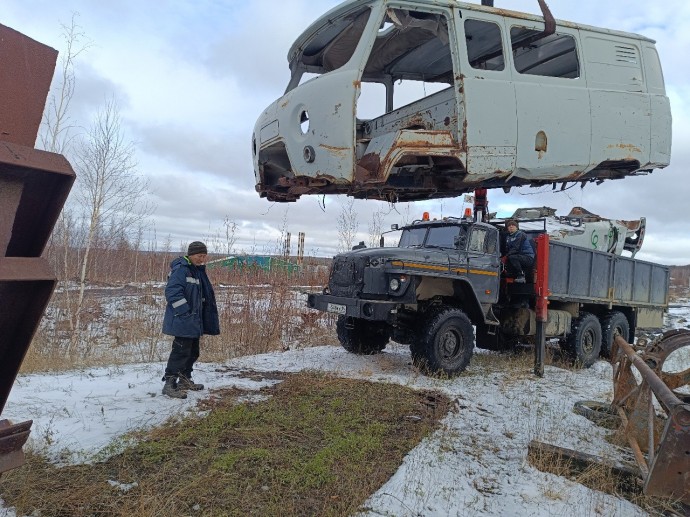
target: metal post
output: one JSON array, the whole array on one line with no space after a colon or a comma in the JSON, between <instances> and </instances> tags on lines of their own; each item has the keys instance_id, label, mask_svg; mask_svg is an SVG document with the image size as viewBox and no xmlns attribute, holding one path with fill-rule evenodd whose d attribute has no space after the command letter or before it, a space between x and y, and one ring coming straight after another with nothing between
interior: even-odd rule
<instances>
[{"instance_id":1,"label":"metal post","mask_svg":"<svg viewBox=\"0 0 690 517\"><path fill-rule=\"evenodd\" d=\"M303 232L299 232L298 235L298 243L297 262L300 266L303 262L305 242L305 233Z\"/></svg>"},{"instance_id":2,"label":"metal post","mask_svg":"<svg viewBox=\"0 0 690 517\"><path fill-rule=\"evenodd\" d=\"M286 234L283 251L283 256L285 260L289 259L290 254L291 250L291 235L288 231Z\"/></svg>"}]
</instances>

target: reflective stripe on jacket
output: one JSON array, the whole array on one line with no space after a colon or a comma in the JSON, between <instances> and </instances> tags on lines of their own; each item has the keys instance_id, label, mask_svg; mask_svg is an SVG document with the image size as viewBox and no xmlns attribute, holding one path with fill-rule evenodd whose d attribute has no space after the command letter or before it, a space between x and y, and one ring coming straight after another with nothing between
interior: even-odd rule
<instances>
[{"instance_id":1,"label":"reflective stripe on jacket","mask_svg":"<svg viewBox=\"0 0 690 517\"><path fill-rule=\"evenodd\" d=\"M197 338L204 334L215 335L220 334L218 314L214 291L205 271L205 266L195 266L185 257L179 257L171 262L171 269L165 291L165 296L167 302L162 331L165 334L178 337Z\"/></svg>"}]
</instances>

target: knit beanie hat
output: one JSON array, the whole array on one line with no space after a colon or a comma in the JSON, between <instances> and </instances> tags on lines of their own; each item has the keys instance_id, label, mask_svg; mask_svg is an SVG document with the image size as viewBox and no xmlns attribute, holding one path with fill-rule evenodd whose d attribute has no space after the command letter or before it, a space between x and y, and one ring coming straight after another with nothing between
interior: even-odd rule
<instances>
[{"instance_id":1,"label":"knit beanie hat","mask_svg":"<svg viewBox=\"0 0 690 517\"><path fill-rule=\"evenodd\" d=\"M198 241L193 241L195 242L190 243L188 249L187 256L190 256L198 254L207 254L207 249L206 245L202 242Z\"/></svg>"}]
</instances>

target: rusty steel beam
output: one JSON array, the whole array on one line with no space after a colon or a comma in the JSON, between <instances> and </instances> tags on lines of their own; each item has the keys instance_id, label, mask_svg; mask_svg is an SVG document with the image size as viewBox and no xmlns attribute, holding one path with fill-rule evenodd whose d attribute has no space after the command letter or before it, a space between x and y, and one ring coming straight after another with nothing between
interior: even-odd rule
<instances>
[{"instance_id":1,"label":"rusty steel beam","mask_svg":"<svg viewBox=\"0 0 690 517\"><path fill-rule=\"evenodd\" d=\"M531 440L528 445L527 458L533 466L545 472L551 472L561 476L566 475L571 478L585 473L593 468L605 469L608 480L614 484L617 490L626 493L639 494L639 474L634 464L629 464L613 458L605 458L575 450L561 447L536 440Z\"/></svg>"},{"instance_id":2,"label":"rusty steel beam","mask_svg":"<svg viewBox=\"0 0 690 517\"><path fill-rule=\"evenodd\" d=\"M14 381L33 338L57 281L47 261L41 256L75 179L71 166L63 156L33 149L37 136L57 56L57 51L0 24L0 175L0 412L4 409ZM31 421L13 425L7 420L0 420L0 473L19 466L24 462L23 446L30 433Z\"/></svg>"},{"instance_id":3,"label":"rusty steel beam","mask_svg":"<svg viewBox=\"0 0 690 517\"><path fill-rule=\"evenodd\" d=\"M26 36L0 23L0 93L0 140L14 143L29 147L34 147L57 57L57 51Z\"/></svg>"},{"instance_id":4,"label":"rusty steel beam","mask_svg":"<svg viewBox=\"0 0 690 517\"><path fill-rule=\"evenodd\" d=\"M663 363L671 353L683 347L690 346L690 331L683 329L668 332L639 354L620 335L615 338L612 353L612 360L614 375L614 396L612 407L618 410L623 423L622 428L633 450L644 479L644 493L651 495L676 498L685 504L690 504L690 405L676 389L690 386L688 370L678 373L663 373Z\"/></svg>"}]
</instances>

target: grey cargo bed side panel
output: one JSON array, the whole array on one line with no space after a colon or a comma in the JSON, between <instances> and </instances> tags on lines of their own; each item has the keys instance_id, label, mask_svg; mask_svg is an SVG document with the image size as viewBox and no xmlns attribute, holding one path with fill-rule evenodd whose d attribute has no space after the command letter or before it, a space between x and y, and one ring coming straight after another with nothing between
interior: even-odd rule
<instances>
[{"instance_id":1,"label":"grey cargo bed side panel","mask_svg":"<svg viewBox=\"0 0 690 517\"><path fill-rule=\"evenodd\" d=\"M549 298L584 302L607 302L617 305L655 307L666 308L668 300L669 267L570 245L558 242L550 242L549 274Z\"/></svg>"}]
</instances>

